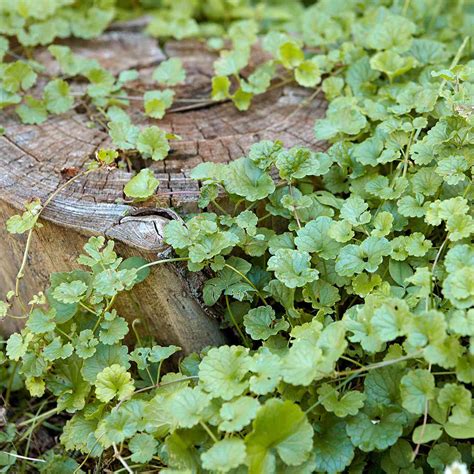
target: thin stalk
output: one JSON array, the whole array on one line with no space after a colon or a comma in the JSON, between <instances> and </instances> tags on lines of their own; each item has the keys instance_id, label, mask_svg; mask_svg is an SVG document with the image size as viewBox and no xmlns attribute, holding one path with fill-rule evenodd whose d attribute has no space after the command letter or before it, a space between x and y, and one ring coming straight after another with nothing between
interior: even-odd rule
<instances>
[{"instance_id":1,"label":"thin stalk","mask_svg":"<svg viewBox=\"0 0 474 474\"><path fill-rule=\"evenodd\" d=\"M35 429L38 424L33 424L35 425L31 426L27 432L28 433L28 437L24 453L25 458L27 459L26 456L28 455L31 443L32 436ZM42 409L46 404L48 402L44 401L40 406L37 411L36 415L37 417L40 413ZM24 470L24 465L22 465L21 467L21 471L23 474Z\"/></svg>"},{"instance_id":2,"label":"thin stalk","mask_svg":"<svg viewBox=\"0 0 474 474\"><path fill-rule=\"evenodd\" d=\"M9 403L9 401L13 385L13 383L16 373L19 363L20 362L16 361L13 366L12 372L10 376L8 384L4 401L5 406L8 407Z\"/></svg>"},{"instance_id":3,"label":"thin stalk","mask_svg":"<svg viewBox=\"0 0 474 474\"><path fill-rule=\"evenodd\" d=\"M18 272L16 277L15 284L15 296L18 297L19 295L19 290L20 280L24 277L24 273L27 263L28 255L31 244L33 232L36 226L37 221L45 209L58 194L73 182L79 179L79 178L87 176L87 175L94 170L90 169L92 170L87 170L80 173L58 187L46 200L37 214L34 226L29 230L26 243L22 261Z\"/></svg>"},{"instance_id":4,"label":"thin stalk","mask_svg":"<svg viewBox=\"0 0 474 474\"><path fill-rule=\"evenodd\" d=\"M250 346L247 339L243 333L240 327L237 323L231 309L229 300L228 295L225 295L226 304L229 315L234 326L246 347L250 349Z\"/></svg>"},{"instance_id":5,"label":"thin stalk","mask_svg":"<svg viewBox=\"0 0 474 474\"><path fill-rule=\"evenodd\" d=\"M136 338L139 347L143 347L142 341L140 336L135 326L142 323L141 319L137 318L138 319L134 319L131 326ZM154 379L148 367L148 365L145 365L145 370L151 382L153 382ZM138 392L133 392L136 393Z\"/></svg>"},{"instance_id":6,"label":"thin stalk","mask_svg":"<svg viewBox=\"0 0 474 474\"><path fill-rule=\"evenodd\" d=\"M402 177L405 177L408 169L409 159L409 152L413 141L415 137L415 132L412 132L410 136L409 141L407 144L406 149L403 153L404 155L404 161L403 168Z\"/></svg>"},{"instance_id":7,"label":"thin stalk","mask_svg":"<svg viewBox=\"0 0 474 474\"><path fill-rule=\"evenodd\" d=\"M70 341L74 340L72 338L72 337L57 327L56 326L56 330Z\"/></svg>"},{"instance_id":8,"label":"thin stalk","mask_svg":"<svg viewBox=\"0 0 474 474\"><path fill-rule=\"evenodd\" d=\"M248 283L257 293L257 294L262 301L267 307L269 305L264 297L252 282L245 275L235 268L227 263L225 263L224 266L230 269L236 273Z\"/></svg>"},{"instance_id":9,"label":"thin stalk","mask_svg":"<svg viewBox=\"0 0 474 474\"><path fill-rule=\"evenodd\" d=\"M272 214L270 213L268 213L258 219L258 222L264 221L266 219L272 216Z\"/></svg>"},{"instance_id":10,"label":"thin stalk","mask_svg":"<svg viewBox=\"0 0 474 474\"><path fill-rule=\"evenodd\" d=\"M297 209L295 208L293 213L299 229L303 228L302 227L301 224L297 211ZM289 191L290 195L294 200L293 189L291 183L289 183Z\"/></svg>"},{"instance_id":11,"label":"thin stalk","mask_svg":"<svg viewBox=\"0 0 474 474\"><path fill-rule=\"evenodd\" d=\"M116 297L116 295L114 295L109 302L104 310L104 313L108 312L112 307L115 301Z\"/></svg>"},{"instance_id":12,"label":"thin stalk","mask_svg":"<svg viewBox=\"0 0 474 474\"><path fill-rule=\"evenodd\" d=\"M340 359L342 359L350 362L356 365L357 365L362 368L364 367L364 365L353 359L345 356L340 356Z\"/></svg>"},{"instance_id":13,"label":"thin stalk","mask_svg":"<svg viewBox=\"0 0 474 474\"><path fill-rule=\"evenodd\" d=\"M40 420L44 418L48 418L57 414L60 410L56 407L38 416L33 417L28 420L26 420L17 424L17 427L21 427L26 426L32 423L34 423L38 420Z\"/></svg>"},{"instance_id":14,"label":"thin stalk","mask_svg":"<svg viewBox=\"0 0 474 474\"><path fill-rule=\"evenodd\" d=\"M139 334L134 325L141 324L141 320L137 318L138 319L134 319L132 323L132 329L134 333L137 340L139 346L142 347L142 342Z\"/></svg>"},{"instance_id":15,"label":"thin stalk","mask_svg":"<svg viewBox=\"0 0 474 474\"><path fill-rule=\"evenodd\" d=\"M103 313L102 313L98 315L97 320L92 330L93 333L95 334L95 333L99 327L100 324L103 318Z\"/></svg>"},{"instance_id":16,"label":"thin stalk","mask_svg":"<svg viewBox=\"0 0 474 474\"><path fill-rule=\"evenodd\" d=\"M405 0L404 3L404 5L402 11L402 15L405 17L408 11L409 5L410 7L411 0Z\"/></svg>"},{"instance_id":17,"label":"thin stalk","mask_svg":"<svg viewBox=\"0 0 474 474\"><path fill-rule=\"evenodd\" d=\"M213 200L211 201L214 206L224 214L228 216L230 215L225 209L216 202L216 200Z\"/></svg>"},{"instance_id":18,"label":"thin stalk","mask_svg":"<svg viewBox=\"0 0 474 474\"><path fill-rule=\"evenodd\" d=\"M137 394L142 393L147 391L165 386L190 380L198 380L200 376L187 376L182 378L170 381L169 382L159 383L142 388L135 391L133 393L130 397L123 399L116 405L115 409L118 409L122 404L124 402L132 397Z\"/></svg>"},{"instance_id":19,"label":"thin stalk","mask_svg":"<svg viewBox=\"0 0 474 474\"><path fill-rule=\"evenodd\" d=\"M304 412L304 416L318 406L327 398L331 395L329 394L324 397L320 398L313 404ZM346 385L353 379L357 377L357 375L353 375L344 380L339 384L335 387L335 390L338 390Z\"/></svg>"},{"instance_id":20,"label":"thin stalk","mask_svg":"<svg viewBox=\"0 0 474 474\"><path fill-rule=\"evenodd\" d=\"M176 258L172 258L154 261L143 265L137 269L137 273L142 270L146 268L161 264L168 263L170 263L189 260L189 257L178 257Z\"/></svg>"},{"instance_id":21,"label":"thin stalk","mask_svg":"<svg viewBox=\"0 0 474 474\"><path fill-rule=\"evenodd\" d=\"M431 298L433 293L434 288L434 284L433 279L434 271L438 263L440 257L444 248L448 241L448 236L447 234L444 240L440 246L436 255L431 269L431 273L432 277L431 282L430 294L428 298L426 298L426 310L428 310L431 302Z\"/></svg>"},{"instance_id":22,"label":"thin stalk","mask_svg":"<svg viewBox=\"0 0 474 474\"><path fill-rule=\"evenodd\" d=\"M33 234L33 230L36 226L37 218L35 224L28 232L27 239L24 252L23 257L20 268L17 274L15 282L15 296L18 297L19 295L19 289L20 281L24 276L24 271L26 267L28 255L31 244Z\"/></svg>"},{"instance_id":23,"label":"thin stalk","mask_svg":"<svg viewBox=\"0 0 474 474\"><path fill-rule=\"evenodd\" d=\"M3 453L16 458L29 461L36 462L46 462L46 461L41 459L24 456L9 452L5 451L0 451Z\"/></svg>"},{"instance_id":24,"label":"thin stalk","mask_svg":"<svg viewBox=\"0 0 474 474\"><path fill-rule=\"evenodd\" d=\"M237 202L236 202L234 207L233 214L234 216L237 212L237 210L241 203L245 201L246 200L242 198L242 199L237 200Z\"/></svg>"},{"instance_id":25,"label":"thin stalk","mask_svg":"<svg viewBox=\"0 0 474 474\"><path fill-rule=\"evenodd\" d=\"M80 465L74 470L73 474L77 474L90 457L91 453L99 443L100 439L104 436L105 432L98 437L87 455L86 456Z\"/></svg>"},{"instance_id":26,"label":"thin stalk","mask_svg":"<svg viewBox=\"0 0 474 474\"><path fill-rule=\"evenodd\" d=\"M215 443L219 442L218 441L217 437L214 434L210 429L206 423L202 421L200 421L200 424L204 429L210 437L214 442Z\"/></svg>"},{"instance_id":27,"label":"thin stalk","mask_svg":"<svg viewBox=\"0 0 474 474\"><path fill-rule=\"evenodd\" d=\"M465 48L470 38L470 36L466 36L457 51L450 65L450 69L454 68L458 63L461 58L463 51ZM446 83L446 79L444 79L441 83L438 91L438 95L441 95L442 92Z\"/></svg>"},{"instance_id":28,"label":"thin stalk","mask_svg":"<svg viewBox=\"0 0 474 474\"><path fill-rule=\"evenodd\" d=\"M156 385L157 387L159 384L159 383L161 372L162 365L164 361L165 360L161 360L160 362L157 370Z\"/></svg>"},{"instance_id":29,"label":"thin stalk","mask_svg":"<svg viewBox=\"0 0 474 474\"><path fill-rule=\"evenodd\" d=\"M13 319L19 320L26 319L30 316L29 315L25 316L20 316L7 314L7 317Z\"/></svg>"},{"instance_id":30,"label":"thin stalk","mask_svg":"<svg viewBox=\"0 0 474 474\"><path fill-rule=\"evenodd\" d=\"M383 361L365 366L358 369L351 370L339 372L335 372L335 376L341 376L355 374L392 365L408 360L413 359L419 356L422 352L417 352L416 354L404 356L394 359Z\"/></svg>"},{"instance_id":31,"label":"thin stalk","mask_svg":"<svg viewBox=\"0 0 474 474\"><path fill-rule=\"evenodd\" d=\"M420 438L422 439L425 433L428 416L429 405L429 401L428 398L425 402L424 414L423 419L422 430L421 428ZM418 443L412 455L411 463L412 461L413 463L418 453L422 443ZM431 371L431 365L430 363L428 370L429 371Z\"/></svg>"},{"instance_id":32,"label":"thin stalk","mask_svg":"<svg viewBox=\"0 0 474 474\"><path fill-rule=\"evenodd\" d=\"M120 453L117 449L115 442L113 445L114 455L114 457L124 466L125 470L131 474L134 474L132 469L131 469L123 458Z\"/></svg>"},{"instance_id":33,"label":"thin stalk","mask_svg":"<svg viewBox=\"0 0 474 474\"><path fill-rule=\"evenodd\" d=\"M87 305L80 301L79 300L79 305L81 306L89 312L96 315L96 316L100 316L99 315L95 310L91 308Z\"/></svg>"}]
</instances>

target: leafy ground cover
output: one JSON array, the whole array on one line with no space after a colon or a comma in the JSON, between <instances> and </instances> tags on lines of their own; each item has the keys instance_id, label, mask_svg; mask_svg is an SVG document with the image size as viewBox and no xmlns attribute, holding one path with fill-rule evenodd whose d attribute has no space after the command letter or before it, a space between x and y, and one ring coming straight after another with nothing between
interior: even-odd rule
<instances>
[{"instance_id":1,"label":"leafy ground cover","mask_svg":"<svg viewBox=\"0 0 474 474\"><path fill-rule=\"evenodd\" d=\"M474 259L472 206L474 64L470 35L474 25L474 12L469 2L428 0L382 1L323 1L310 5L219 1L171 3L155 13L147 32L159 38L201 36L220 53L212 83L214 100L232 100L241 111L251 106L252 97L267 90L276 77L324 93L330 104L325 118L314 123L316 138L330 142L326 153L265 140L250 147L247 155L227 165L204 163L193 170L192 177L201 182L200 214L167 225L165 239L192 272L210 267L214 275L204 286L203 298L207 305L223 304L223 324L235 331L235 345L209 348L181 359L177 372L162 374L162 364L180 348L156 346L152 339L134 335L135 347L125 346L124 338L135 330L112 308L116 295L145 279L151 267L162 263L117 257L112 243L97 236L89 240L74 272L51 274L51 286L32 300L24 315L11 314L8 301L17 296L14 289L0 305L0 316L26 318L26 328L2 342L0 381L8 411L3 412L0 461L4 472L31 471L75 472L110 469L120 472L232 472L239 473L384 472L391 473L468 472L472 463L474 354ZM124 84L136 74L130 70L117 77L57 44L48 48L61 67L61 77L50 79L39 98L28 95L42 69L35 61L15 57L8 42L15 36L26 53L63 36L94 37L116 16L133 13L106 1L89 3L64 1L20 2L0 6L3 55L0 106L13 107L23 123L39 123L74 106L67 79L81 74L88 82L87 101L103 113L116 150L101 150L85 172L120 163L126 150L135 149L147 159L166 159L172 137L156 126L138 129L126 112ZM186 79L181 63L170 58L153 74L159 88L144 95L144 113L159 120L174 101L172 87ZM45 203L29 202L24 213L6 222L10 233L33 232ZM139 200L151 196L159 184L150 170L143 170L126 185L126 195ZM31 440L36 430L59 435L60 444L30 457ZM253 44L259 40L272 58L244 77Z\"/></svg>"}]
</instances>

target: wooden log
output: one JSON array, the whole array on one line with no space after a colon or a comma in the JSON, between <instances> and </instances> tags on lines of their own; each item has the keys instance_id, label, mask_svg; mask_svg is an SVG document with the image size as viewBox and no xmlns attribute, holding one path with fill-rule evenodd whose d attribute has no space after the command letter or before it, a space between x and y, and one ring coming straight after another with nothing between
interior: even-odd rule
<instances>
[{"instance_id":1,"label":"wooden log","mask_svg":"<svg viewBox=\"0 0 474 474\"><path fill-rule=\"evenodd\" d=\"M118 252L123 257L139 255L151 260L164 250L159 228L171 215L153 209L141 214L136 207L124 204L123 185L142 167L149 166L161 182L152 207L174 208L180 213L195 211L199 185L188 178L188 171L203 161L226 162L244 155L251 144L263 139L281 139L286 146L301 145L323 150L324 144L315 141L313 131L314 120L324 114L325 104L320 95L302 108L301 103L309 96L309 91L293 86L275 84L271 90L255 99L248 113L238 112L230 102L213 103L209 101L214 53L197 41L168 42L162 50L153 39L122 27L116 31L109 31L96 40L65 42L78 54L95 59L115 73L132 68L139 70L140 79L131 84L130 96L139 96L144 91L156 88L151 78L153 69L167 57L180 57L188 74L185 84L177 87L175 104L161 122L144 117L141 101L133 100L127 110L137 125L157 124L163 129L181 136L182 140L174 142L170 156L162 162L145 162L139 157L132 157L132 169L99 170L73 182L55 197L42 214L42 229L35 230L25 275L20 286L23 301L45 288L50 272L71 270L88 236L103 235L116 240ZM113 147L107 132L101 125L94 125L94 111L79 103L76 108L65 114L51 117L42 125L22 125L12 111L2 111L2 124L6 131L0 138L0 222L4 223L8 217L22 210L25 202L38 197L43 202L67 180L71 173L83 168L99 148ZM139 318L145 328L160 344L178 344L188 353L209 344L220 345L226 340L219 328L219 321L210 316L199 300L200 277L186 273L180 266L169 264L153 268L150 278L117 300L117 310L130 321ZM23 254L26 237L8 235L3 224L0 228L0 298L12 288ZM44 49L36 56L53 75L56 67L48 52ZM0 329L7 333L20 327L10 321L1 323ZM76 92L84 88L84 83L76 82L71 86Z\"/></svg>"}]
</instances>

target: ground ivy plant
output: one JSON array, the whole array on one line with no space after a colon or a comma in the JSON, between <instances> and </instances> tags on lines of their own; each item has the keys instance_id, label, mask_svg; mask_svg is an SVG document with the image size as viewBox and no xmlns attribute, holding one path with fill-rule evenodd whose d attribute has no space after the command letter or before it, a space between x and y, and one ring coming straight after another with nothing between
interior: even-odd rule
<instances>
[{"instance_id":1,"label":"ground ivy plant","mask_svg":"<svg viewBox=\"0 0 474 474\"><path fill-rule=\"evenodd\" d=\"M77 473L104 462L123 472L310 473L314 472L461 473L472 469L474 353L474 223L472 210L474 67L471 40L474 13L466 1L382 1L322 1L307 8L297 5L292 18L278 8L262 11L246 2L215 2L215 13L201 4L181 14L171 5L160 8L147 30L157 36L204 36L220 53L212 82L213 99L232 100L239 109L250 108L252 97L267 90L276 76L312 89L312 97L322 91L330 103L325 118L315 122L315 137L328 146L322 151L265 140L251 146L246 155L228 164L202 163L190 176L201 183L200 212L165 227L165 240L192 273L205 269L212 274L203 289L203 304L220 308L223 325L232 333L233 343L184 356L176 346L163 347L135 332L135 324L125 321L114 308L115 296L141 282L160 260L120 259L112 243L95 236L86 244L75 271L51 275L50 287L32 300L24 314L14 315L7 301L0 303L0 317L26 318L25 328L2 343L0 378L7 402L24 384L32 396L47 400L30 420L6 423L0 438L4 470L29 458L15 451L18 432L64 412L69 417L59 437L63 448L50 451L39 469ZM116 78L93 66L85 71L90 99L107 114L111 136L117 149L99 151L95 167L114 164L119 152L138 146L153 159L165 158L168 136L156 126L138 130L130 121L123 104L108 102L129 76ZM36 78L33 66L15 62L2 65L4 97L19 96L18 116L45 108L51 113L61 113L69 99L56 100L68 84L46 86L42 106L18 93L32 86ZM145 97L145 112L160 119L174 97L167 89L185 78L181 65L172 59L155 70L154 79L167 87ZM143 170L127 184L130 197L145 200L159 185L150 170ZM24 214L8 220L9 231L19 233L32 230L45 203L29 203ZM272 58L244 76L254 44L263 32L262 46ZM70 51L51 48L72 76L84 70ZM229 25L227 42L219 41L219 22ZM162 363L172 357L176 370L164 373Z\"/></svg>"}]
</instances>

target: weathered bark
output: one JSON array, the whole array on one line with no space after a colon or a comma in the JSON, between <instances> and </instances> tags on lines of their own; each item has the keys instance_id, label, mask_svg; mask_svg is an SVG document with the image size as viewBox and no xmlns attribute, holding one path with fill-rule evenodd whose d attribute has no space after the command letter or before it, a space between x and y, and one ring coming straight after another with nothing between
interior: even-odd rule
<instances>
[{"instance_id":1,"label":"weathered bark","mask_svg":"<svg viewBox=\"0 0 474 474\"><path fill-rule=\"evenodd\" d=\"M168 57L180 57L187 72L186 84L176 88L176 100L172 110L160 121L144 118L141 101L132 101L128 110L137 125L156 123L163 129L181 136L182 140L173 142L173 149L166 161L145 163L141 158L131 158L133 168L150 167L161 182L153 207L174 207L179 213L195 210L199 184L187 178L188 171L203 161L226 162L244 155L251 144L262 139L281 139L286 146L301 144L316 149L324 145L315 141L313 131L314 119L323 115L325 104L319 96L301 108L301 104L309 93L295 86L278 85L254 101L249 112L239 113L230 102L197 104L196 99L209 99L214 55L203 44L195 41L169 42L162 51L155 41L141 34L122 30L105 33L101 38L90 41L75 41L67 43L77 53L96 59L115 73L131 68L139 69L141 79L130 86L141 92L155 88L151 79L152 72L157 64ZM35 231L25 276L21 282L21 293L25 301L46 287L50 272L71 270L88 235L102 235L115 239L121 256L141 255L154 260L162 242L150 217L122 218L136 209L123 203L123 187L135 170L114 169L97 171L72 183L56 196L42 214L43 227ZM26 201L37 198L44 202L67 178L71 171L81 169L98 148L111 146L110 138L102 126L91 127L91 111L81 103L74 110L60 116L51 117L42 125L22 125L12 112L3 112L2 123L6 131L0 138L0 223L21 210ZM131 321L138 317L159 342L180 345L187 352L199 349L205 345L223 343L225 339L218 328L218 321L210 317L195 298L196 281L186 282L191 278L174 265L161 265L153 269L151 277L117 301L117 310ZM2 225L0 229L0 292L5 293L13 287L24 249L25 237L8 235ZM55 66L46 50L37 55L53 75ZM10 331L17 327L2 322L4 330ZM78 82L72 85L77 92L85 86ZM138 92L129 91L130 95L139 96Z\"/></svg>"}]
</instances>

